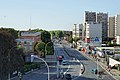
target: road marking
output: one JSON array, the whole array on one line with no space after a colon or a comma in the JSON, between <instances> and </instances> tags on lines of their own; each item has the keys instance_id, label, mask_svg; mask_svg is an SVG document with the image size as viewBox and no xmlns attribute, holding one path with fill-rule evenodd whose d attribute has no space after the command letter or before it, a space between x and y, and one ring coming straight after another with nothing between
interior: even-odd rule
<instances>
[{"instance_id":1,"label":"road marking","mask_svg":"<svg viewBox=\"0 0 120 80\"><path fill-rule=\"evenodd\" d=\"M70 68L70 64L68 67L68 68L64 73L64 75L67 73Z\"/></svg>"},{"instance_id":2,"label":"road marking","mask_svg":"<svg viewBox=\"0 0 120 80\"><path fill-rule=\"evenodd\" d=\"M81 77L81 65L80 60L77 59L76 61L80 63L80 72L78 77L76 77L72 79L74 80L76 79L79 78L80 75Z\"/></svg>"},{"instance_id":3,"label":"road marking","mask_svg":"<svg viewBox=\"0 0 120 80\"><path fill-rule=\"evenodd\" d=\"M97 64L97 61L94 60L87 55L82 54L82 52L79 53L82 54L84 57L86 57L87 59L89 59ZM103 68L112 78L116 79L116 77L114 77L112 74L109 73L109 71L106 70L101 64L99 64L100 67ZM100 62L99 62L100 63Z\"/></svg>"}]
</instances>

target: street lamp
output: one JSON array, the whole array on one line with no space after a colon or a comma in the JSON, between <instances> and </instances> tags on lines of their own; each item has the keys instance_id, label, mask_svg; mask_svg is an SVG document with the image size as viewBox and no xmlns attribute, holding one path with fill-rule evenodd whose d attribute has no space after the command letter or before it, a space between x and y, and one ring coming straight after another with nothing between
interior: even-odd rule
<instances>
[{"instance_id":1,"label":"street lamp","mask_svg":"<svg viewBox=\"0 0 120 80\"><path fill-rule=\"evenodd\" d=\"M8 56L9 66L10 64L10 53L12 50L13 49L17 46L13 46L10 50L9 48ZM9 69L8 80L10 80L10 67Z\"/></svg>"},{"instance_id":2,"label":"street lamp","mask_svg":"<svg viewBox=\"0 0 120 80\"><path fill-rule=\"evenodd\" d=\"M49 71L50 73L49 67L46 61L43 59L37 56L33 55L31 55L31 62L33 62L34 58L40 59L41 60L46 64L48 71L48 80L50 80L50 76Z\"/></svg>"},{"instance_id":3,"label":"street lamp","mask_svg":"<svg viewBox=\"0 0 120 80\"><path fill-rule=\"evenodd\" d=\"M98 60L98 53L97 56L97 79L99 75L98 74L99 69Z\"/></svg>"}]
</instances>

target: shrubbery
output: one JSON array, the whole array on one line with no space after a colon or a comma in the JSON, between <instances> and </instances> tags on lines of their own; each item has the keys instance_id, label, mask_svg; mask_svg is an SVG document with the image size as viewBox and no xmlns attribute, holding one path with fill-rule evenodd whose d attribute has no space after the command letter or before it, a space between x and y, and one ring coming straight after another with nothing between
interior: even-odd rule
<instances>
[{"instance_id":1,"label":"shrubbery","mask_svg":"<svg viewBox=\"0 0 120 80\"><path fill-rule=\"evenodd\" d=\"M41 63L36 63L38 62L34 63L25 63L24 70L24 72L27 72L32 70L33 69L41 68Z\"/></svg>"}]
</instances>

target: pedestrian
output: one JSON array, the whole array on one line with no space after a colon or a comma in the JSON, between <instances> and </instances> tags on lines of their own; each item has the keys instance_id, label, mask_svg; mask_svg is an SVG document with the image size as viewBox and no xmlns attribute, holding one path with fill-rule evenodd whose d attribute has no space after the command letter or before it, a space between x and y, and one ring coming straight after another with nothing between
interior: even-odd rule
<instances>
[{"instance_id":1,"label":"pedestrian","mask_svg":"<svg viewBox=\"0 0 120 80\"><path fill-rule=\"evenodd\" d=\"M109 64L107 69L110 73L111 68L111 64L110 66Z\"/></svg>"}]
</instances>

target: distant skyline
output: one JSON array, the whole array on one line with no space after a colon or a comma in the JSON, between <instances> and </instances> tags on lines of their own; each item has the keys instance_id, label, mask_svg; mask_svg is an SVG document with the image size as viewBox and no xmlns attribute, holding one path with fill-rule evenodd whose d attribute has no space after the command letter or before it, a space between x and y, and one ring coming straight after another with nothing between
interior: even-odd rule
<instances>
[{"instance_id":1,"label":"distant skyline","mask_svg":"<svg viewBox=\"0 0 120 80\"><path fill-rule=\"evenodd\" d=\"M40 28L38 29L51 30L72 30L72 26L75 24L79 24L84 22L84 13L85 11L102 12L108 13L109 16L113 16L120 13L120 4L119 6L120 0L113 0L115 1L109 0L0 0L0 27L13 28L17 30L28 30L29 28L33 29Z\"/></svg>"}]
</instances>

